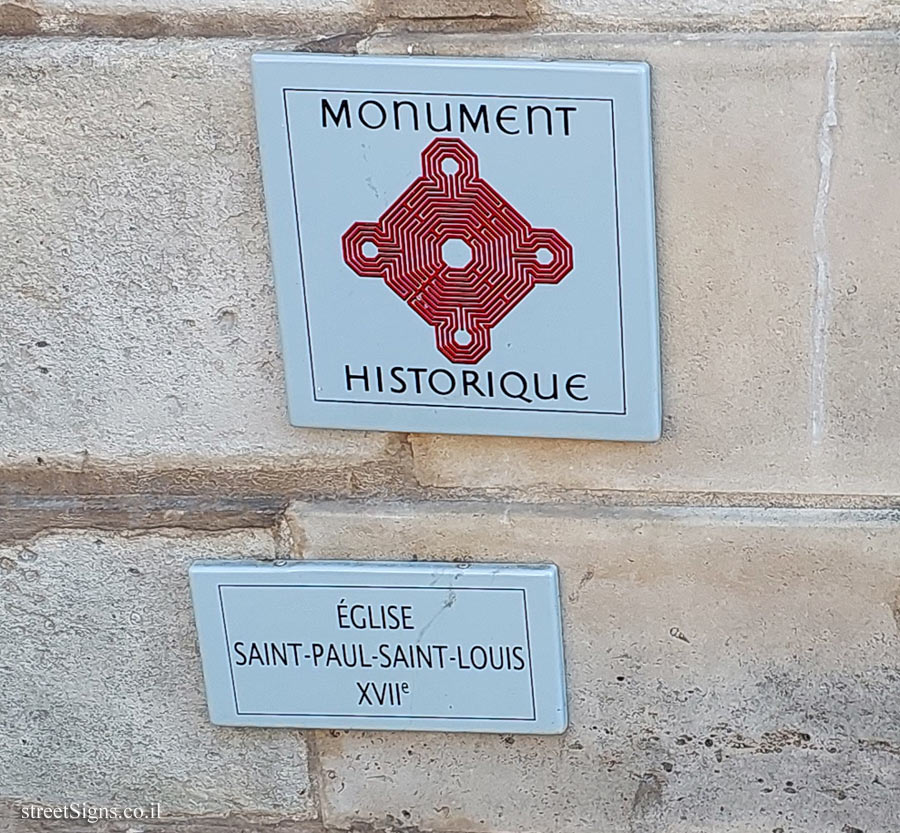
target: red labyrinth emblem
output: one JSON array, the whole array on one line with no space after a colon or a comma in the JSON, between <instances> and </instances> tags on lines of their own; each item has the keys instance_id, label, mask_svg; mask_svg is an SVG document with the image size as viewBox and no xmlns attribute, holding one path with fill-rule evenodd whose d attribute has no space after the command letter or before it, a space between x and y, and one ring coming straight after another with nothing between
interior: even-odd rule
<instances>
[{"instance_id":1,"label":"red labyrinth emblem","mask_svg":"<svg viewBox=\"0 0 900 833\"><path fill-rule=\"evenodd\" d=\"M422 173L375 222L357 222L344 233L342 240L344 261L360 276L380 278L435 330L437 349L452 362L472 364L483 358L491 349L491 330L539 283L557 283L573 269L572 245L554 229L534 229L513 206L479 175L477 154L459 138L437 138L422 151Z\"/></svg>"}]
</instances>

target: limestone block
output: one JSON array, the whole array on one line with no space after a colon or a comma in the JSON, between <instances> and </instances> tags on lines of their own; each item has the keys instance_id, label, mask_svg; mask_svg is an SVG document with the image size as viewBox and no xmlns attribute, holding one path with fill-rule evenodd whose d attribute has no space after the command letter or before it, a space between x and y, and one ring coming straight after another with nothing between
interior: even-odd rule
<instances>
[{"instance_id":1,"label":"limestone block","mask_svg":"<svg viewBox=\"0 0 900 833\"><path fill-rule=\"evenodd\" d=\"M820 255L823 268L823 294L820 312L824 335L821 354L823 438L821 454L834 458L838 475L851 491L866 492L874 488L896 494L900 485L895 457L900 441L900 302L897 266L900 259L900 92L897 82L897 38L890 37L865 45L841 44L832 50L835 67L833 123L824 137L831 164L820 197L821 213Z\"/></svg>"},{"instance_id":2,"label":"limestone block","mask_svg":"<svg viewBox=\"0 0 900 833\"><path fill-rule=\"evenodd\" d=\"M24 544L0 549L0 643L3 647L0 668L0 799L38 802L48 805L79 803L124 807L159 803L163 816L240 812L275 813L310 819L314 814L303 734L288 730L245 730L214 726L209 722L188 583L188 565L197 558L274 558L275 548L271 532L245 531L217 535L164 532L151 534L46 533Z\"/></svg>"},{"instance_id":3,"label":"limestone block","mask_svg":"<svg viewBox=\"0 0 900 833\"><path fill-rule=\"evenodd\" d=\"M745 3L734 0L695 0L689 3L680 2L660 3L653 0L622 0L610 4L602 0L550 0L541 6L545 14L561 28L566 25L575 30L643 29L696 31L722 29L782 31L799 31L817 29L841 31L857 29L888 28L898 20L898 8L889 0L844 0L840 2L825 0L771 0L765 4Z\"/></svg>"},{"instance_id":4,"label":"limestone block","mask_svg":"<svg viewBox=\"0 0 900 833\"><path fill-rule=\"evenodd\" d=\"M95 35L140 38L180 35L209 37L243 35L285 35L310 38L325 33L362 31L370 16L364 4L350 0L198 0L191 2L164 0L81 0L77 4L67 0L10 0L0 4L0 34L17 35Z\"/></svg>"},{"instance_id":5,"label":"limestone block","mask_svg":"<svg viewBox=\"0 0 900 833\"><path fill-rule=\"evenodd\" d=\"M810 405L813 295L815 274L814 217L820 169L817 141L825 102L829 47L823 39L745 37L618 39L614 37L475 38L461 37L388 38L370 43L372 50L402 52L404 43L416 53L521 55L545 58L642 59L651 64L663 369L664 438L657 445L414 435L413 446L418 475L424 484L442 486L535 488L754 491L808 491L835 487L839 472L813 453Z\"/></svg>"},{"instance_id":6,"label":"limestone block","mask_svg":"<svg viewBox=\"0 0 900 833\"><path fill-rule=\"evenodd\" d=\"M136 461L145 466L176 460L309 461L358 463L385 455L392 440L385 434L295 429L288 424L273 283L269 261L250 84L250 52L274 44L235 40L155 41L8 39L0 47L0 392L0 461L9 464L85 455L98 460Z\"/></svg>"},{"instance_id":7,"label":"limestone block","mask_svg":"<svg viewBox=\"0 0 900 833\"><path fill-rule=\"evenodd\" d=\"M377 0L373 3L351 0L330 3L319 0L199 0L190 3L183 0L78 0L10 0L0 5L0 33L16 35L45 34L94 34L145 38L169 35L287 35L291 36L330 35L340 40L343 33L364 33L395 24L414 29L440 23L445 28L484 30L495 25L508 28L537 27L544 31L677 30L763 30L774 31L888 29L900 20L893 0L770 0L764 4L739 2L735 0L691 0L663 3L646 0L422 0Z\"/></svg>"},{"instance_id":8,"label":"limestone block","mask_svg":"<svg viewBox=\"0 0 900 833\"><path fill-rule=\"evenodd\" d=\"M369 42L372 50L585 58L638 58L652 63L665 418L663 440L657 446L417 435L412 438L418 476L424 484L444 487L810 493L873 495L895 494L900 486L893 458L883 450L896 445L897 291L893 272L900 224L897 190L900 167L896 151L895 37L876 34L822 38L764 36L672 39L546 36L542 38L390 37Z\"/></svg>"},{"instance_id":9,"label":"limestone block","mask_svg":"<svg viewBox=\"0 0 900 833\"><path fill-rule=\"evenodd\" d=\"M306 557L461 559L558 563L560 567L571 728L560 737L336 732L318 732L325 822L343 828L356 824L445 831L491 831L701 833L776 830L816 833L826 830L892 831L900 810L900 724L898 606L900 528L889 513L812 510L743 510L532 508L447 503L427 505L297 505L291 514Z\"/></svg>"}]
</instances>

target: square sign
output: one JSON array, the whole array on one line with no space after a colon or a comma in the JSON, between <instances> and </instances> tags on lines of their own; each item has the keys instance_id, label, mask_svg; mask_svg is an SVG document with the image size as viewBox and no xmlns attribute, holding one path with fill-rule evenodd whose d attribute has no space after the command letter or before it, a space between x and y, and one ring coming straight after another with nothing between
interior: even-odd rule
<instances>
[{"instance_id":1,"label":"square sign","mask_svg":"<svg viewBox=\"0 0 900 833\"><path fill-rule=\"evenodd\" d=\"M648 68L647 64L310 55L292 54L254 55L254 82L265 189L279 305L291 420L295 425L407 431L634 440L658 440L661 426L660 375Z\"/></svg>"},{"instance_id":2,"label":"square sign","mask_svg":"<svg viewBox=\"0 0 900 833\"><path fill-rule=\"evenodd\" d=\"M567 724L566 697L557 570L554 565L525 565L327 561L275 563L197 562L189 570L211 720L223 725L328 728L392 729L552 734L563 732Z\"/></svg>"}]
</instances>

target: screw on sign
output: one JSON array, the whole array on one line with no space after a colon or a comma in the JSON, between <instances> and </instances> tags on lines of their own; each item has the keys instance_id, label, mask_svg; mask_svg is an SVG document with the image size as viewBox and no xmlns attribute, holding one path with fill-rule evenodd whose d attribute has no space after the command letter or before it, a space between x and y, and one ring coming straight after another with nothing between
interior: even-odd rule
<instances>
[{"instance_id":1,"label":"screw on sign","mask_svg":"<svg viewBox=\"0 0 900 833\"><path fill-rule=\"evenodd\" d=\"M573 269L572 245L556 230L533 228L522 215L479 175L478 156L459 138L438 138L422 151L422 173L375 222L356 222L342 237L344 260L359 276L380 278L435 330L437 349L453 363L474 364L491 350L491 330L539 283L557 284Z\"/></svg>"}]
</instances>

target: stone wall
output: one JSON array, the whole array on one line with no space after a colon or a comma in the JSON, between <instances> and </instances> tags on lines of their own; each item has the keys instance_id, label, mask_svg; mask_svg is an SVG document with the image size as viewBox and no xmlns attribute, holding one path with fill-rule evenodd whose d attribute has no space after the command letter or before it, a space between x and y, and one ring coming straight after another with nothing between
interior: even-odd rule
<instances>
[{"instance_id":1,"label":"stone wall","mask_svg":"<svg viewBox=\"0 0 900 833\"><path fill-rule=\"evenodd\" d=\"M900 5L890 0L683 0L484 0L337 2L238 0L18 0L0 5L0 801L0 824L12 830L531 833L896 833L900 828L900 283L900 40ZM648 60L652 69L664 394L664 437L656 445L300 430L288 426L249 80L249 55L260 49ZM561 568L571 724L559 738L237 729L212 726L207 719L185 570L197 558L336 558L554 560ZM163 821L128 825L22 820L21 804L83 802L101 805L161 804Z\"/></svg>"}]
</instances>

